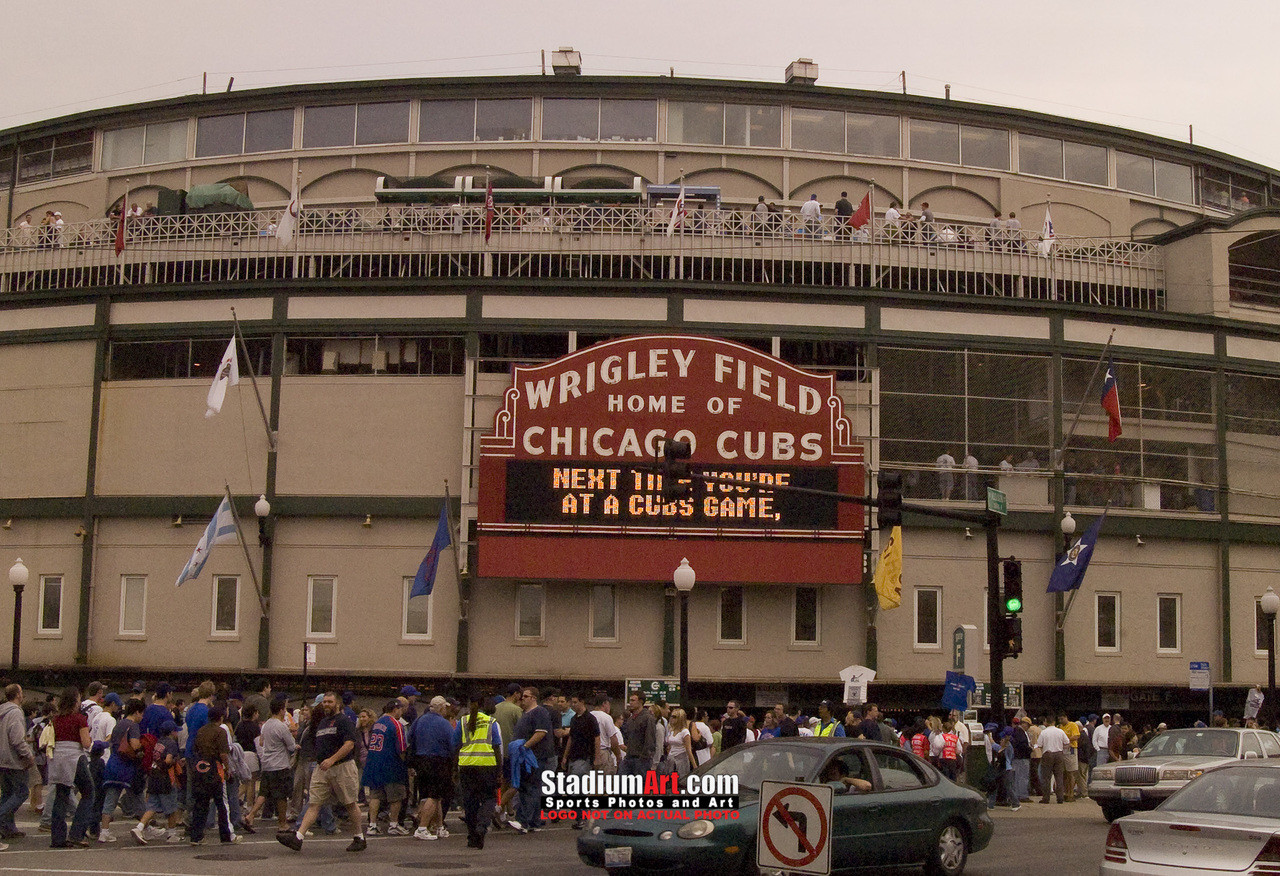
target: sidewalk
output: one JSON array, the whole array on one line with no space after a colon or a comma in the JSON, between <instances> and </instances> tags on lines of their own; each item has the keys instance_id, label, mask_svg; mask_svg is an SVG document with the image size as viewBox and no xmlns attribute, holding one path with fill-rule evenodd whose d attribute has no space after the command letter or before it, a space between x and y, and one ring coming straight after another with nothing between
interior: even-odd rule
<instances>
[{"instance_id":1,"label":"sidewalk","mask_svg":"<svg viewBox=\"0 0 1280 876\"><path fill-rule=\"evenodd\" d=\"M1038 797L1029 803L1022 803L1020 808L1016 813L1003 804L988 812L997 820L1026 818L1049 819L1094 820L1100 823L1104 822L1100 807L1089 798L1077 798L1074 802L1059 804L1051 797L1050 804L1043 804Z\"/></svg>"}]
</instances>

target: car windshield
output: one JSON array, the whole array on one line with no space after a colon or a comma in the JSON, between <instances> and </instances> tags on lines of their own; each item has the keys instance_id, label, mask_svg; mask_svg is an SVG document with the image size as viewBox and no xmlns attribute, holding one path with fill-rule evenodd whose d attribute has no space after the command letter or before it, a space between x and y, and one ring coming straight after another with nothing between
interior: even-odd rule
<instances>
[{"instance_id":1,"label":"car windshield","mask_svg":"<svg viewBox=\"0 0 1280 876\"><path fill-rule=\"evenodd\" d=\"M739 790L758 793L762 781L807 782L830 751L823 748L765 744L756 744L737 748L700 769L700 773L708 775L729 774L739 776Z\"/></svg>"},{"instance_id":2,"label":"car windshield","mask_svg":"<svg viewBox=\"0 0 1280 876\"><path fill-rule=\"evenodd\" d=\"M1280 819L1280 769L1267 769L1243 767L1228 767L1206 773L1189 783L1166 800L1159 808L1165 810L1224 814L1238 816L1255 816Z\"/></svg>"},{"instance_id":3,"label":"car windshield","mask_svg":"<svg viewBox=\"0 0 1280 876\"><path fill-rule=\"evenodd\" d=\"M1240 743L1240 735L1232 730L1203 728L1165 731L1152 739L1138 754L1138 758L1180 756L1237 757Z\"/></svg>"}]
</instances>

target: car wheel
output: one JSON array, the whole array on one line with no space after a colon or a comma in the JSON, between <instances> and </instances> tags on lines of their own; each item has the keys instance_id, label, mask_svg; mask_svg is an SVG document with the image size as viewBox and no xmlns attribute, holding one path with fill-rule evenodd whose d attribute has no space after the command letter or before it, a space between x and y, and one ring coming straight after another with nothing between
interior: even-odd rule
<instances>
[{"instance_id":1,"label":"car wheel","mask_svg":"<svg viewBox=\"0 0 1280 876\"><path fill-rule=\"evenodd\" d=\"M1101 808L1104 819L1109 823L1130 814L1130 810L1126 807L1120 804L1114 803L1102 803Z\"/></svg>"},{"instance_id":2,"label":"car wheel","mask_svg":"<svg viewBox=\"0 0 1280 876\"><path fill-rule=\"evenodd\" d=\"M949 822L940 831L934 843L931 857L925 871L933 876L958 876L963 872L967 859L967 835L962 825L957 822Z\"/></svg>"}]
</instances>

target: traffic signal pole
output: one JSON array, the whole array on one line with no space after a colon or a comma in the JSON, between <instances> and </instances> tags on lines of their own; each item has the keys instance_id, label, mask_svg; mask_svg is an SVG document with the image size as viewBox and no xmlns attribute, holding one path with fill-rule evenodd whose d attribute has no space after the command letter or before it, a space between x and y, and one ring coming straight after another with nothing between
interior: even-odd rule
<instances>
[{"instance_id":1,"label":"traffic signal pole","mask_svg":"<svg viewBox=\"0 0 1280 876\"><path fill-rule=\"evenodd\" d=\"M986 537L987 559L987 620L990 659L991 713L1002 724L1005 718L1003 672L1003 662L1006 656L1004 646L1004 609L1000 593L1000 562L998 537L1001 515L989 510L983 512L955 510L902 502L894 504L903 511L931 517L955 520L984 527ZM674 489L665 482L674 474L678 480L690 480L689 491L694 482L724 484L740 488L749 487L764 492L778 491L818 496L877 508L881 507L881 499L812 488L773 484L767 485L730 478L699 474L688 470L681 462L690 458L689 442L673 441L666 444L677 446L664 448L664 458L658 462L658 472L664 475L664 498L677 498Z\"/></svg>"}]
</instances>

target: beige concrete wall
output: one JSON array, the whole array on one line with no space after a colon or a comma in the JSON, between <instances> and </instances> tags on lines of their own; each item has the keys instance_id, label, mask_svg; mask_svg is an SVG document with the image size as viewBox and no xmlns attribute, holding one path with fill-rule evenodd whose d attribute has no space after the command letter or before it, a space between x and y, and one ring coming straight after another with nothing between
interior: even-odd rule
<instances>
[{"instance_id":1,"label":"beige concrete wall","mask_svg":"<svg viewBox=\"0 0 1280 876\"><path fill-rule=\"evenodd\" d=\"M459 605L456 567L451 551L441 556L433 596L432 638L428 641L403 638L403 578L414 575L434 536L435 520L410 521L375 519L371 527L362 527L362 517L279 521L275 534L275 563L272 593L272 667L301 670L303 641L317 642L317 672L383 673L409 677L452 674L454 668ZM308 578L319 575L335 577L334 637L307 636ZM473 635L476 651L486 648L485 638Z\"/></svg>"},{"instance_id":2,"label":"beige concrete wall","mask_svg":"<svg viewBox=\"0 0 1280 876\"><path fill-rule=\"evenodd\" d=\"M1259 651L1255 637L1255 602L1270 586L1280 591L1280 583L1277 579L1277 553L1275 545L1233 544L1230 549L1231 577L1231 645L1233 681L1248 685L1260 683L1265 687L1267 682L1267 654L1264 637L1262 641L1263 648Z\"/></svg>"},{"instance_id":3,"label":"beige concrete wall","mask_svg":"<svg viewBox=\"0 0 1280 876\"><path fill-rule=\"evenodd\" d=\"M1169 309L1176 312L1225 316L1230 308L1228 292L1228 263L1225 245L1221 245L1221 235L1195 235L1164 246L1166 277L1166 291Z\"/></svg>"},{"instance_id":4,"label":"beige concrete wall","mask_svg":"<svg viewBox=\"0 0 1280 876\"><path fill-rule=\"evenodd\" d=\"M74 534L80 524L78 520L62 519L40 520L15 517L6 529L0 530L0 564L6 572L19 557L29 570L29 580L23 596L22 638L20 666L28 671L49 665L69 666L74 660L78 625L82 543ZM41 576L62 576L60 632L42 634L39 630L41 614ZM0 626L0 641L10 644L15 595L5 576L5 586L0 586Z\"/></svg>"},{"instance_id":5,"label":"beige concrete wall","mask_svg":"<svg viewBox=\"0 0 1280 876\"><path fill-rule=\"evenodd\" d=\"M281 403L278 491L302 495L443 495L445 479L455 486L461 483L463 379L459 377L292 376L284 378Z\"/></svg>"},{"instance_id":6,"label":"beige concrete wall","mask_svg":"<svg viewBox=\"0 0 1280 876\"><path fill-rule=\"evenodd\" d=\"M0 494L8 498L75 496L84 494L89 447L95 346L91 341L0 346Z\"/></svg>"},{"instance_id":7,"label":"beige concrete wall","mask_svg":"<svg viewBox=\"0 0 1280 876\"><path fill-rule=\"evenodd\" d=\"M238 544L215 545L200 577L177 588L174 583L202 534L203 524L174 528L167 519L100 520L96 536L89 654L91 665L181 668L214 668L228 671L256 667L257 639L260 611L244 555ZM216 574L240 576L238 634L213 636L213 578ZM120 633L122 576L146 576L145 630L142 635ZM255 566L259 569L261 556L254 544Z\"/></svg>"},{"instance_id":8,"label":"beige concrete wall","mask_svg":"<svg viewBox=\"0 0 1280 876\"><path fill-rule=\"evenodd\" d=\"M99 436L97 493L111 495L218 495L228 482L235 494L261 490L265 480L267 438L251 385L246 377L240 384L229 388L221 414L205 418L208 380L156 380L107 382L103 384L101 426Z\"/></svg>"}]
</instances>

